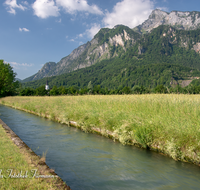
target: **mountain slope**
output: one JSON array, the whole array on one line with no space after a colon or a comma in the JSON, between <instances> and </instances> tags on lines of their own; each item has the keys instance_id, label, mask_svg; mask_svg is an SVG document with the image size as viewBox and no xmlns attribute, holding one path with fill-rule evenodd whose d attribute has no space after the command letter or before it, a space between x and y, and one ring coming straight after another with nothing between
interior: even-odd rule
<instances>
[{"instance_id":1,"label":"mountain slope","mask_svg":"<svg viewBox=\"0 0 200 190\"><path fill-rule=\"evenodd\" d=\"M112 89L121 86L127 86L132 87L136 85L142 85L146 87L154 87L158 85L163 84L169 87L175 84L180 84L185 80L191 80L200 77L200 60L199 49L197 47L200 41L200 29L191 31L177 30L170 26L164 26L163 25L152 30L152 32L142 36L135 44L127 49L124 53L119 56L114 57L108 60L103 60L89 67L80 69L75 71L58 76L53 76L48 79L51 87L54 85L59 86L68 86L87 87L88 83L91 81L93 85L100 85ZM45 83L45 78L37 81L33 81L23 85L36 88L37 87Z\"/></svg>"},{"instance_id":2,"label":"mountain slope","mask_svg":"<svg viewBox=\"0 0 200 190\"><path fill-rule=\"evenodd\" d=\"M39 72L23 80L22 82L28 82L34 80L36 80L49 76L49 71L50 73L52 69L53 70L56 66L56 63L54 62L48 62L38 71Z\"/></svg>"},{"instance_id":3,"label":"mountain slope","mask_svg":"<svg viewBox=\"0 0 200 190\"><path fill-rule=\"evenodd\" d=\"M27 82L33 80L37 80L48 76L52 76L70 72L79 69L83 68L88 67L102 60L112 58L124 53L130 47L140 38L140 34L137 33L127 27L122 25L118 25L112 29L105 28L101 29L97 35L89 42L78 47L77 49L73 50L71 54L61 59L57 64L49 62L45 64L39 72L32 76L24 80L23 82Z\"/></svg>"},{"instance_id":4,"label":"mountain slope","mask_svg":"<svg viewBox=\"0 0 200 190\"><path fill-rule=\"evenodd\" d=\"M128 27L121 25L116 25L113 29L103 28L97 33L91 41L78 47L77 49L73 50L71 54L61 59L57 64L50 62L46 63L40 71L34 75L22 81L25 82L41 79L45 77L55 76L74 71L83 68L89 67L103 60L110 60L115 57L119 58L129 52L129 54L133 55L138 59L144 59L148 62L152 59L152 63L163 61L168 62L172 59L176 60L180 63L180 57L178 58L174 55L182 53L184 57L187 50L194 50L200 54L200 41L199 37L200 17L200 12L183 12L173 11L169 13L156 9L151 14L145 22L132 30ZM198 62L190 64L190 57L186 56L183 60L182 65L189 67L199 68ZM165 56L158 56L159 54L173 56L169 59ZM158 59L152 58L152 53L149 51L153 51L153 55ZM159 43L155 45L154 40ZM143 54L147 52L144 58ZM161 41L157 40L161 37ZM154 46L151 46L153 42ZM178 48L182 46L182 49ZM198 56L195 53L194 56Z\"/></svg>"},{"instance_id":5,"label":"mountain slope","mask_svg":"<svg viewBox=\"0 0 200 190\"><path fill-rule=\"evenodd\" d=\"M178 63L183 66L195 68L200 69L199 59L200 45L200 29L188 31L182 30L178 30L172 27L168 26L161 25L150 33L144 36L139 40L137 42L130 51L133 56L137 56L139 59L143 59L143 63L154 63L163 62L174 63L174 64Z\"/></svg>"}]
</instances>

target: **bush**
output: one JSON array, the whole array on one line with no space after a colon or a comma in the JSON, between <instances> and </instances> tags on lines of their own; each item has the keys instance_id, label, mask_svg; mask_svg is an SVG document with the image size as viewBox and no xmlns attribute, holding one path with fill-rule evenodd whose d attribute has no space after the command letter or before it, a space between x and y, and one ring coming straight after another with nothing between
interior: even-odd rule
<instances>
[{"instance_id":1,"label":"bush","mask_svg":"<svg viewBox=\"0 0 200 190\"><path fill-rule=\"evenodd\" d=\"M156 86L156 88L154 90L155 93L159 93L162 94L160 93L164 94L168 92L166 87L163 86L163 85L160 85Z\"/></svg>"}]
</instances>

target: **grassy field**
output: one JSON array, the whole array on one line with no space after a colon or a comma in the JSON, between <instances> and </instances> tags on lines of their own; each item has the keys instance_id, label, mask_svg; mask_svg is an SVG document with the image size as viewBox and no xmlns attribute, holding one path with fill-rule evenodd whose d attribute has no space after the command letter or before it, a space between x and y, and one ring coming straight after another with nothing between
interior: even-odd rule
<instances>
[{"instance_id":1,"label":"grassy field","mask_svg":"<svg viewBox=\"0 0 200 190\"><path fill-rule=\"evenodd\" d=\"M45 157L40 159L35 155L30 156L30 152L26 151L26 149L21 147L20 149L15 145L9 137L9 133L8 135L0 124L0 181L0 189L14 189L18 190L31 189L44 189L48 190L52 189L63 189L64 186L62 181L58 178L52 174L47 171L46 165L42 164L43 165L38 165L43 159L44 164ZM47 178L43 178L44 175Z\"/></svg>"},{"instance_id":2,"label":"grassy field","mask_svg":"<svg viewBox=\"0 0 200 190\"><path fill-rule=\"evenodd\" d=\"M105 96L101 95L73 96L41 97L8 97L0 99L0 103L37 114L37 115L68 124L71 121L76 121L79 126L86 132L92 132L94 127L101 129L101 134L107 135L108 131L112 132L113 138L118 140L124 144L133 144L152 149L157 150L166 154L176 160L188 161L200 165L200 95L165 95L151 94L149 95L111 95Z\"/></svg>"}]
</instances>

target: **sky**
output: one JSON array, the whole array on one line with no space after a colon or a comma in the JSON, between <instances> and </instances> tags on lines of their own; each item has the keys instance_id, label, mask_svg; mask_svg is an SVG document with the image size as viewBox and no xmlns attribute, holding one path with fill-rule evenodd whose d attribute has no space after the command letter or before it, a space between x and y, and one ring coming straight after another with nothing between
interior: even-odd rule
<instances>
[{"instance_id":1,"label":"sky","mask_svg":"<svg viewBox=\"0 0 200 190\"><path fill-rule=\"evenodd\" d=\"M46 62L52 61L57 63L64 57L70 54L73 50L81 45L90 41L99 30L104 27L112 28L118 24L122 24L132 28L144 22L155 8L168 12L175 10L180 11L200 11L200 0L113 0L0 0L0 58L11 65L17 74L16 78L24 79L38 72Z\"/></svg>"}]
</instances>

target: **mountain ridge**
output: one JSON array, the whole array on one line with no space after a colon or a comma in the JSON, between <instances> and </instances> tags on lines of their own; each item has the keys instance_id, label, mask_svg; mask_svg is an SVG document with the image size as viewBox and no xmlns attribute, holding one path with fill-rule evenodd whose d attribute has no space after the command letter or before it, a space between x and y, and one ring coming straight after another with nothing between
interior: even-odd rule
<instances>
[{"instance_id":1,"label":"mountain ridge","mask_svg":"<svg viewBox=\"0 0 200 190\"><path fill-rule=\"evenodd\" d=\"M161 25L151 31L151 33L146 34L136 41L136 43L124 52L116 56L109 59L105 59L91 66L60 75L47 78L51 87L56 86L65 86L67 87L74 86L78 89L87 87L90 81L93 86L100 86L105 88L114 89L127 86L131 88L138 85L150 88L154 88L158 85L164 85L170 88L170 87L178 84L183 86L187 85L195 79L200 77L200 57L198 49L194 49L200 41L200 29L188 31L182 30L178 30L170 26ZM35 88L45 84L45 78L22 84L25 87L31 87Z\"/></svg>"},{"instance_id":2,"label":"mountain ridge","mask_svg":"<svg viewBox=\"0 0 200 190\"><path fill-rule=\"evenodd\" d=\"M155 28L161 25L168 25L172 26L177 29L192 30L196 29L200 27L200 12L194 11L191 12L187 11L184 12L180 11L172 11L169 13L164 11L158 10L160 9L157 9L153 10L148 19L145 21L140 25L134 28L134 30L140 32L140 33L149 32L154 28Z\"/></svg>"},{"instance_id":3,"label":"mountain ridge","mask_svg":"<svg viewBox=\"0 0 200 190\"><path fill-rule=\"evenodd\" d=\"M26 82L40 79L46 77L55 76L74 71L82 68L89 67L103 60L108 60L115 57L119 57L126 53L126 51L134 46L139 40L143 38L143 35L150 33L153 29L157 28L162 25L167 25L171 26L170 37L170 43L178 43L183 47L192 49L199 53L200 51L200 41L194 43L192 47L189 47L189 40L186 35L186 37L181 37L183 38L178 40L183 42L178 42L176 38L177 38L173 32L174 29L183 30L192 30L200 28L200 12L189 12L173 11L169 13L156 9L150 14L149 18L140 25L131 30L128 26L118 25L111 29L107 28L102 28L94 37L91 41L84 44L73 50L68 56L64 57L57 63L51 62L47 62L40 70L40 71L32 76L25 79L21 82ZM142 55L145 51L144 45L138 44L138 53ZM162 35L167 35L167 33L163 33Z\"/></svg>"}]
</instances>

